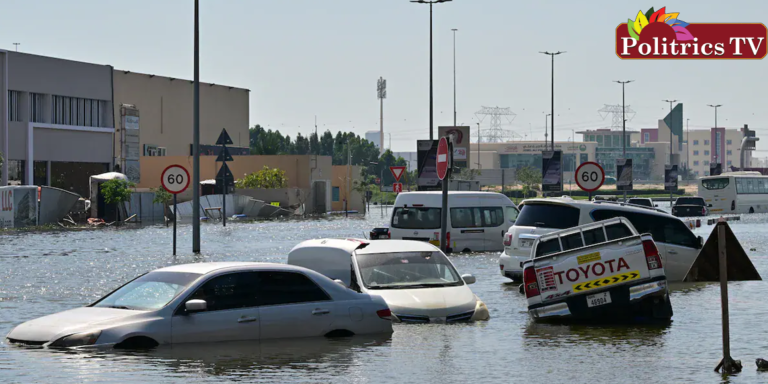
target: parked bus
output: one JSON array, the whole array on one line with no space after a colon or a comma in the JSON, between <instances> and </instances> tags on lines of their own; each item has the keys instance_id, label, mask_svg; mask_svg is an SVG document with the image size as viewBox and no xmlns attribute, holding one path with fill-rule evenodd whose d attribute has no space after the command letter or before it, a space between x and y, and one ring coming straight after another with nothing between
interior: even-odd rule
<instances>
[{"instance_id":1,"label":"parked bus","mask_svg":"<svg viewBox=\"0 0 768 384\"><path fill-rule=\"evenodd\" d=\"M698 185L698 195L704 199L711 214L736 213L755 213L768 212L768 177L758 172L745 171L743 172L727 172L720 175L700 177Z\"/></svg>"}]
</instances>

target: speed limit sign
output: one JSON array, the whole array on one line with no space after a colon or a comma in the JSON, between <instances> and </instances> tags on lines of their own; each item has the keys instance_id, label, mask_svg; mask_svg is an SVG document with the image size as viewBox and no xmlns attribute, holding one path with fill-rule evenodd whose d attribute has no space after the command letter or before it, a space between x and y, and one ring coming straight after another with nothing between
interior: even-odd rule
<instances>
[{"instance_id":1,"label":"speed limit sign","mask_svg":"<svg viewBox=\"0 0 768 384\"><path fill-rule=\"evenodd\" d=\"M172 194L177 194L181 193L187 189L190 183L190 177L188 171L180 165L169 165L163 172L161 176L161 181L163 188Z\"/></svg>"},{"instance_id":2,"label":"speed limit sign","mask_svg":"<svg viewBox=\"0 0 768 384\"><path fill-rule=\"evenodd\" d=\"M603 185L605 178L605 174L603 169L597 162L584 162L576 169L575 176L577 185L584 191L589 192L593 192L599 189Z\"/></svg>"}]
</instances>

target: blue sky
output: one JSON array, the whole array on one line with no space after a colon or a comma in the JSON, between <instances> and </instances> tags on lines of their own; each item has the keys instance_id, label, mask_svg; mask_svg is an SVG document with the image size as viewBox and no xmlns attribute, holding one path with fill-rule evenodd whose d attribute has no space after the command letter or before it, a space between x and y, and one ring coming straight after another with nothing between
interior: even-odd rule
<instances>
[{"instance_id":1,"label":"blue sky","mask_svg":"<svg viewBox=\"0 0 768 384\"><path fill-rule=\"evenodd\" d=\"M550 109L550 58L537 52L544 50L568 51L555 59L556 140L568 140L572 130L610 126L610 116L603 121L597 111L605 104L621 103L621 87L611 80L636 80L627 86L627 102L637 113L628 128L654 127L670 107L662 99L681 99L691 129L708 128L714 125L714 112L706 104L724 104L718 111L719 126L736 127L748 124L764 137L755 156L768 156L768 126L766 60L671 60L621 61L613 52L615 26L652 6L680 13L679 19L689 22L768 22L768 1L669 1L665 2L563 1L456 0L434 6L435 126L452 124L452 28L457 28L458 122L474 126L481 106L510 107L518 116L503 127L539 140L543 137L544 113ZM415 139L428 138L428 52L429 22L428 6L401 0L201 0L201 80L250 89L250 121L292 135L311 132L317 114L319 130L351 130L358 133L378 129L379 105L374 89L380 75L388 80L388 98L385 102L385 132L392 132L392 146L395 151L415 151ZM192 78L193 0L136 0L129 2L94 0L4 0L5 21L0 24L0 46L10 50L19 41L19 51L111 65L121 69L184 78Z\"/></svg>"}]
</instances>

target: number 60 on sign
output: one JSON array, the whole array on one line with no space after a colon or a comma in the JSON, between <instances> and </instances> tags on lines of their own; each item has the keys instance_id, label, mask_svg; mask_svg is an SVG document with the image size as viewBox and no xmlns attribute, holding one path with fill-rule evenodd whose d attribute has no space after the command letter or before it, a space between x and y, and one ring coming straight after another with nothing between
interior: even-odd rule
<instances>
[{"instance_id":1,"label":"number 60 on sign","mask_svg":"<svg viewBox=\"0 0 768 384\"><path fill-rule=\"evenodd\" d=\"M575 180L579 188L587 192L593 192L600 188L603 184L605 179L604 169L597 163L593 162L585 162L578 167L575 173Z\"/></svg>"},{"instance_id":2,"label":"number 60 on sign","mask_svg":"<svg viewBox=\"0 0 768 384\"><path fill-rule=\"evenodd\" d=\"M188 171L183 167L179 165L169 165L163 172L161 176L161 181L163 188L172 194L177 194L181 193L187 189L190 183L190 177Z\"/></svg>"}]
</instances>

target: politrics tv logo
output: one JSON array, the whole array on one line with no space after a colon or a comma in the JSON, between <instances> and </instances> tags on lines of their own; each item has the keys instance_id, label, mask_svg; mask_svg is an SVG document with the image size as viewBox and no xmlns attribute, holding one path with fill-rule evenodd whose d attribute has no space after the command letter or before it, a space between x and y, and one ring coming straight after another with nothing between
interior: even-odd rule
<instances>
[{"instance_id":1,"label":"politrics tv logo","mask_svg":"<svg viewBox=\"0 0 768 384\"><path fill-rule=\"evenodd\" d=\"M664 7L655 12L653 7L646 12L639 11L634 21L630 19L616 27L615 51L620 59L763 59L768 53L768 30L763 23L689 23L679 19L679 12L667 13Z\"/></svg>"}]
</instances>

